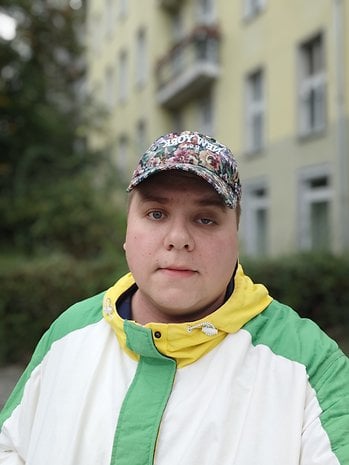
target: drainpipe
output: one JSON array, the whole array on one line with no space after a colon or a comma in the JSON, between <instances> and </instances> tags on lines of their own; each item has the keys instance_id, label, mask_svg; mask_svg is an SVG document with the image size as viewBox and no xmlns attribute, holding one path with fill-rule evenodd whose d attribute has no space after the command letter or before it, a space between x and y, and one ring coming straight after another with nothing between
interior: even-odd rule
<instances>
[{"instance_id":1,"label":"drainpipe","mask_svg":"<svg viewBox=\"0 0 349 465\"><path fill-rule=\"evenodd\" d=\"M349 127L348 123L349 119L349 110L347 105L346 86L346 56L345 18L345 0L333 0L334 39L335 55L335 82L336 90L335 99L336 119L335 123L336 155L338 166L338 188L337 197L339 204L339 223L340 229L339 252L349 252L349 152L348 133Z\"/></svg>"}]
</instances>

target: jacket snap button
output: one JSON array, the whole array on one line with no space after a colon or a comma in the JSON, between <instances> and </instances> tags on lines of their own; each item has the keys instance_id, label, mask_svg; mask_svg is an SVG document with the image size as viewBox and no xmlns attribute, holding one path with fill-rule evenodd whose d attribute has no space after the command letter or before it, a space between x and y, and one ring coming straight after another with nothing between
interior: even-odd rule
<instances>
[{"instance_id":1,"label":"jacket snap button","mask_svg":"<svg viewBox=\"0 0 349 465\"><path fill-rule=\"evenodd\" d=\"M161 332L159 331L155 331L154 335L156 339L157 337L158 339L161 338Z\"/></svg>"}]
</instances>

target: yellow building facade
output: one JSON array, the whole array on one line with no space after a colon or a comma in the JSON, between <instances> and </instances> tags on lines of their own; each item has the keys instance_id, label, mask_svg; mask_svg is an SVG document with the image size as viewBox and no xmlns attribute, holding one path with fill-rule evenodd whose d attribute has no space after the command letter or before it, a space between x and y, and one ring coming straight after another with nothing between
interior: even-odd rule
<instances>
[{"instance_id":1,"label":"yellow building facade","mask_svg":"<svg viewBox=\"0 0 349 465\"><path fill-rule=\"evenodd\" d=\"M90 144L108 147L117 170L127 179L140 155L153 139L168 131L185 129L198 130L213 136L230 147L238 159L243 186L241 247L244 254L254 256L275 256L303 250L326 250L343 254L349 247L349 0L233 0L89 0L87 6L87 37L88 89L97 101L106 107L109 116L103 132L91 136Z\"/></svg>"}]
</instances>

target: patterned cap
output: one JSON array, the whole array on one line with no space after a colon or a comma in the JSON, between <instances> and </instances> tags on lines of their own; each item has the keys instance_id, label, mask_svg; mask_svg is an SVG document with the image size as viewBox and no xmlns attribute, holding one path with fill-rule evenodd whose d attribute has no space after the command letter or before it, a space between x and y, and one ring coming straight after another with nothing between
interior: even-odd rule
<instances>
[{"instance_id":1,"label":"patterned cap","mask_svg":"<svg viewBox=\"0 0 349 465\"><path fill-rule=\"evenodd\" d=\"M163 171L174 170L179 170L196 174L212 185L217 192L223 199L226 205L231 208L235 208L239 202L241 197L241 187L237 167L237 163L232 153L228 148L211 137L195 132L186 131L179 133L169 133L157 139L142 156L137 167L134 172L130 183L127 189L128 193L135 187L150 176Z\"/></svg>"}]
</instances>

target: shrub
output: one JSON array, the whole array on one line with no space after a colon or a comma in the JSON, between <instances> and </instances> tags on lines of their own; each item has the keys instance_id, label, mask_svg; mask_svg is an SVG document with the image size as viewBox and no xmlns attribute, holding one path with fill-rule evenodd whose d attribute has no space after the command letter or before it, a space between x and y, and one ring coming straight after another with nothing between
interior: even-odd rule
<instances>
[{"instance_id":1,"label":"shrub","mask_svg":"<svg viewBox=\"0 0 349 465\"><path fill-rule=\"evenodd\" d=\"M243 261L245 272L256 282L260 282L266 285L273 297L292 307L302 316L313 320L326 331L339 326L349 327L349 288L348 284L349 270L349 257L344 257L322 254L303 254L270 260L263 260L255 261L247 260Z\"/></svg>"},{"instance_id":2,"label":"shrub","mask_svg":"<svg viewBox=\"0 0 349 465\"><path fill-rule=\"evenodd\" d=\"M120 253L91 260L81 260L65 255L54 255L49 257L25 261L15 266L0 270L0 364L11 363L26 363L39 339L55 318L73 303L93 295L111 286L126 269L126 265L121 250Z\"/></svg>"}]
</instances>

